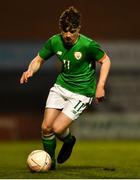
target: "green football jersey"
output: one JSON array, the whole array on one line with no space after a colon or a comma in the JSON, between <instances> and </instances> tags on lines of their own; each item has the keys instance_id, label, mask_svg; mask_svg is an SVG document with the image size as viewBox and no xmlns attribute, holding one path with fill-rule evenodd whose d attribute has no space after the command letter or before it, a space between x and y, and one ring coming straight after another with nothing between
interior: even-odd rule
<instances>
[{"instance_id":1,"label":"green football jersey","mask_svg":"<svg viewBox=\"0 0 140 180\"><path fill-rule=\"evenodd\" d=\"M96 80L95 63L103 57L105 53L100 47L100 45L95 41L81 34L80 35L77 41L74 45L70 47L66 47L60 34L57 34L52 37L47 41L39 52L40 57L46 60L48 59L55 54L62 63L62 69L56 80L56 84L57 84L70 91L76 93L90 97L92 97L95 95L96 87Z\"/></svg>"}]
</instances>

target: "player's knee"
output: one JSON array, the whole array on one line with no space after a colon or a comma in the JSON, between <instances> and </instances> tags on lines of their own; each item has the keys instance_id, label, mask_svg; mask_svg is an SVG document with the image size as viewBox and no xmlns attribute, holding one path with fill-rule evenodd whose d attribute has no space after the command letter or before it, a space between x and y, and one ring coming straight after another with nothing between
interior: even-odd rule
<instances>
[{"instance_id":1,"label":"player's knee","mask_svg":"<svg viewBox=\"0 0 140 180\"><path fill-rule=\"evenodd\" d=\"M53 132L53 130L51 126L46 125L42 124L42 128L41 126L42 132L44 134L49 134Z\"/></svg>"}]
</instances>

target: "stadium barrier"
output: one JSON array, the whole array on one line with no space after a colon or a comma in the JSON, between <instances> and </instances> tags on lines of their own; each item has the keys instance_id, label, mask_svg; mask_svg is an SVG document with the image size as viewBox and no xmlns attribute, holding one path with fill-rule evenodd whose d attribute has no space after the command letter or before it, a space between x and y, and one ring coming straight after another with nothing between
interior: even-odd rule
<instances>
[{"instance_id":1,"label":"stadium barrier","mask_svg":"<svg viewBox=\"0 0 140 180\"><path fill-rule=\"evenodd\" d=\"M72 129L74 133L80 139L84 138L85 139L139 139L140 137L140 113L122 114L124 113L103 113L97 112L99 113L86 113L80 116L76 123L73 125L73 129Z\"/></svg>"}]
</instances>

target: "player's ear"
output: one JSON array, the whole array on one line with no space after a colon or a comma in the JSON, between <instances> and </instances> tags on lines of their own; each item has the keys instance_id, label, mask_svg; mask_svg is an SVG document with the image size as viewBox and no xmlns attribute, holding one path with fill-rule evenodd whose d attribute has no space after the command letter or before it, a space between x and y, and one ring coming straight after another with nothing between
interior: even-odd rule
<instances>
[{"instance_id":1,"label":"player's ear","mask_svg":"<svg viewBox=\"0 0 140 180\"><path fill-rule=\"evenodd\" d=\"M81 29L81 25L79 25L78 29L78 33Z\"/></svg>"},{"instance_id":2,"label":"player's ear","mask_svg":"<svg viewBox=\"0 0 140 180\"><path fill-rule=\"evenodd\" d=\"M62 36L63 32L63 31L60 27L60 33Z\"/></svg>"}]
</instances>

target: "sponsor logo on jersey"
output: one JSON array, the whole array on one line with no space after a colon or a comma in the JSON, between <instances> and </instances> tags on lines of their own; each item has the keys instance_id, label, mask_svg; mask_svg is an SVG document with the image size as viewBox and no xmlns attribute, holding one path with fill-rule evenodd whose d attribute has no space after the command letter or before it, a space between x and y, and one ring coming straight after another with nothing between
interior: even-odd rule
<instances>
[{"instance_id":1,"label":"sponsor logo on jersey","mask_svg":"<svg viewBox=\"0 0 140 180\"><path fill-rule=\"evenodd\" d=\"M75 52L74 55L77 60L80 60L82 56L82 53L80 52Z\"/></svg>"},{"instance_id":2,"label":"sponsor logo on jersey","mask_svg":"<svg viewBox=\"0 0 140 180\"><path fill-rule=\"evenodd\" d=\"M74 110L73 111L72 109L72 113L75 114L78 112Z\"/></svg>"},{"instance_id":3,"label":"sponsor logo on jersey","mask_svg":"<svg viewBox=\"0 0 140 180\"><path fill-rule=\"evenodd\" d=\"M57 53L56 54L61 56L62 55L62 51L57 51Z\"/></svg>"}]
</instances>

